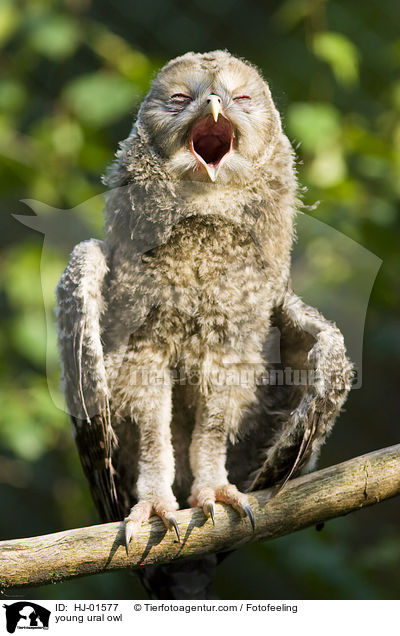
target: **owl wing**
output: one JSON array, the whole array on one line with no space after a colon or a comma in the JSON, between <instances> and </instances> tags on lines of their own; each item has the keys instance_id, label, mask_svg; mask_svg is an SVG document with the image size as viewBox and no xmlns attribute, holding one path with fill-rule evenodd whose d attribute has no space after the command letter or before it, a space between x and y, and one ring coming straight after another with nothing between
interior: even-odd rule
<instances>
[{"instance_id":1,"label":"owl wing","mask_svg":"<svg viewBox=\"0 0 400 636\"><path fill-rule=\"evenodd\" d=\"M321 446L329 433L351 386L352 374L352 366L346 355L343 336L335 324L328 321L315 309L307 305L289 289L280 304L275 307L272 324L279 330L281 362L277 369L269 369L284 381L268 388L268 409L275 421L275 431L273 439L266 452L265 459L250 487L251 490L264 488L277 484L283 486L290 477L296 474L312 470L318 457Z\"/></svg>"},{"instance_id":2,"label":"owl wing","mask_svg":"<svg viewBox=\"0 0 400 636\"><path fill-rule=\"evenodd\" d=\"M100 321L104 306L102 291L105 277L108 271L106 246L103 242L96 240L88 240L77 245L73 251L68 265L57 286L57 314L59 347L62 367L62 378L68 411L74 427L74 435L83 468L89 483L93 498L103 521L120 520L121 513L114 481L113 454L116 447L116 438L111 424L108 388L102 348Z\"/></svg>"}]
</instances>

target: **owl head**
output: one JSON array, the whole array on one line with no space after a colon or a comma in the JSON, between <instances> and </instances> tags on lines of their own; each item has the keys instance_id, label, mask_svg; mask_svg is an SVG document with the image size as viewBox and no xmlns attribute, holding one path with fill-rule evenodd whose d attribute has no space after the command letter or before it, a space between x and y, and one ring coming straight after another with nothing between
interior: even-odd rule
<instances>
[{"instance_id":1,"label":"owl head","mask_svg":"<svg viewBox=\"0 0 400 636\"><path fill-rule=\"evenodd\" d=\"M188 53L171 61L163 67L155 79L139 111L136 130L161 160L165 169L173 178L220 183L246 182L254 175L254 167L267 161L273 152L277 140L282 133L279 115L272 100L268 86L254 67L224 51L214 51L205 54Z\"/></svg>"}]
</instances>

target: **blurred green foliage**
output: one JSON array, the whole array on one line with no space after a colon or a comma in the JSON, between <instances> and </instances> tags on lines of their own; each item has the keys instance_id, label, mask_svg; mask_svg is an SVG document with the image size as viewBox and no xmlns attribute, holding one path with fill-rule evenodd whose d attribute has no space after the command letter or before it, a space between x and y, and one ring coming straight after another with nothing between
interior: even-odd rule
<instances>
[{"instance_id":1,"label":"blurred green foliage","mask_svg":"<svg viewBox=\"0 0 400 636\"><path fill-rule=\"evenodd\" d=\"M50 398L47 380L57 385L57 355L54 329L49 312L54 305L53 289L67 259L63 249L52 249L42 258L42 236L14 220L10 213L29 214L21 199L36 199L59 210L72 209L103 191L100 179L119 142L128 134L136 110L155 72L166 59L190 50L225 48L256 63L269 81L289 137L298 148L300 182L308 188L302 197L313 215L365 246L384 261L372 297L366 328L363 388L354 392L321 459L324 466L398 441L400 223L399 219L400 171L400 5L384 0L361 3L351 0L290 0L261 3L251 0L194 1L190 4L174 0L133 3L99 0L0 0L1 81L0 86L0 187L1 191L0 238L0 360L0 496L3 513L0 520L0 538L13 538L51 532L96 522L95 512L80 468L66 416ZM216 586L222 598L398 598L400 592L400 532L396 502L386 503L331 523L319 534L313 528L274 542L243 548L221 564ZM25 592L31 598L139 598L145 594L128 574L119 572ZM335 253L326 236L319 237L307 248L328 289L350 276L351 262ZM78 208L75 217L88 236L102 233L98 202L95 198L90 214Z\"/></svg>"}]
</instances>

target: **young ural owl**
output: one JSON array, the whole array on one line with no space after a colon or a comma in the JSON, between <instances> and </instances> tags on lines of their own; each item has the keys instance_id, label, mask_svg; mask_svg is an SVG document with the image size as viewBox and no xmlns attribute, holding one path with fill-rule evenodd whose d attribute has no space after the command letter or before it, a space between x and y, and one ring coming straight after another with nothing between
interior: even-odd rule
<instances>
[{"instance_id":1,"label":"young ural owl","mask_svg":"<svg viewBox=\"0 0 400 636\"><path fill-rule=\"evenodd\" d=\"M297 297L290 288L290 260L297 189L293 153L268 88L254 67L221 50L205 54L189 53L168 63L154 80L129 137L123 142L105 181L109 188L104 241L90 240L77 245L57 288L59 341L66 398L83 467L101 518L110 521L126 517L127 545L142 522L155 513L180 536L174 513L179 507L200 506L213 520L215 500L226 502L254 523L245 492L283 482L290 475L310 470L350 388L351 370L340 331ZM197 561L195 589L187 578L195 570L186 564L148 569L144 576L160 598L205 598L208 577L197 574L214 556ZM177 585L166 573L178 573Z\"/></svg>"}]
</instances>

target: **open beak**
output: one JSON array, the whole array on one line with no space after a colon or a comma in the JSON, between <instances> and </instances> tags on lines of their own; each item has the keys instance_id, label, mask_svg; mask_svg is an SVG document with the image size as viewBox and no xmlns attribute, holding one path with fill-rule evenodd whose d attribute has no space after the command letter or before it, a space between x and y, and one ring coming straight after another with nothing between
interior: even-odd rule
<instances>
[{"instance_id":1,"label":"open beak","mask_svg":"<svg viewBox=\"0 0 400 636\"><path fill-rule=\"evenodd\" d=\"M206 170L210 180L214 182L217 178L220 167L225 162L231 151L233 139L233 130L231 122L222 114L222 101L219 96L212 94L207 99L206 116L195 123L192 129L190 144L190 148L197 160Z\"/></svg>"}]
</instances>

